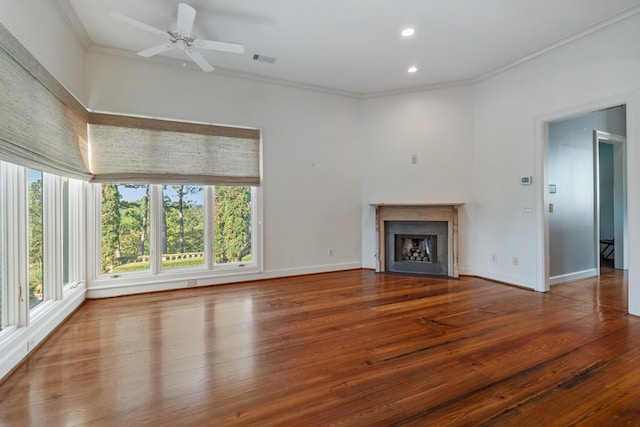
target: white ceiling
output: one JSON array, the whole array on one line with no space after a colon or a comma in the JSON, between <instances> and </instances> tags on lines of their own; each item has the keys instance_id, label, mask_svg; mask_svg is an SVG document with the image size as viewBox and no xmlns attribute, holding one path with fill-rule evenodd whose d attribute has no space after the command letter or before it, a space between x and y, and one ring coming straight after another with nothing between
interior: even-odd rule
<instances>
[{"instance_id":1,"label":"white ceiling","mask_svg":"<svg viewBox=\"0 0 640 427\"><path fill-rule=\"evenodd\" d=\"M197 10L193 33L198 38L242 43L247 49L243 55L205 51L200 51L219 70L255 75L363 95L367 95L476 79L545 50L555 45L620 18L640 11L640 0L185 0ZM116 12L160 29L174 29L179 0L56 0L79 34L87 36L91 48L106 47L135 52L160 44L163 38L128 25L109 17L108 12ZM254 53L278 58L274 65L252 60ZM406 26L415 27L416 35L404 40L399 33ZM175 48L165 56L181 59L181 52ZM420 69L414 74L406 73L411 64Z\"/></svg>"}]
</instances>

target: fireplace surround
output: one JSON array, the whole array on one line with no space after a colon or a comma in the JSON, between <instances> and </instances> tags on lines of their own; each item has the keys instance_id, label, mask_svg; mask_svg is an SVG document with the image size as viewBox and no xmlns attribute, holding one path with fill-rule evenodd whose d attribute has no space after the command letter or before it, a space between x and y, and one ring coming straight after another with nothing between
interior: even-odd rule
<instances>
[{"instance_id":1,"label":"fireplace surround","mask_svg":"<svg viewBox=\"0 0 640 427\"><path fill-rule=\"evenodd\" d=\"M387 204L381 203L370 205L375 207L376 213L377 259L376 271L442 276L458 278L458 209L464 203L436 204Z\"/></svg>"}]
</instances>

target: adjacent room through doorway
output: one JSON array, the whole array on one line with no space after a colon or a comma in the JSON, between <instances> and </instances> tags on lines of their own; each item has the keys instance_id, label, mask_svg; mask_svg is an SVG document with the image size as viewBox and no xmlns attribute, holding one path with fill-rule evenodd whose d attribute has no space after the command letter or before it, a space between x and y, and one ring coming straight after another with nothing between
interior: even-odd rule
<instances>
[{"instance_id":1,"label":"adjacent room through doorway","mask_svg":"<svg viewBox=\"0 0 640 427\"><path fill-rule=\"evenodd\" d=\"M547 160L548 196L547 213L548 217L549 269L549 284L554 285L600 275L601 268L610 266L622 270L627 269L626 136L626 105L620 105L548 123L548 156Z\"/></svg>"}]
</instances>

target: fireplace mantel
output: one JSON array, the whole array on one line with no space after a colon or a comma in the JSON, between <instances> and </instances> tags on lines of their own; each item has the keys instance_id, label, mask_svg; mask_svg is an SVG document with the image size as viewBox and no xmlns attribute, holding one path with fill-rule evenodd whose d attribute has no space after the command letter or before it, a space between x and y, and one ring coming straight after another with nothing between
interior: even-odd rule
<instances>
[{"instance_id":1,"label":"fireplace mantel","mask_svg":"<svg viewBox=\"0 0 640 427\"><path fill-rule=\"evenodd\" d=\"M446 221L448 226L448 276L458 278L458 208L464 205L464 203L429 203L421 204L417 203L411 204L383 203L378 203L369 205L375 207L376 213L377 259L376 272L386 272L386 260L385 247L386 249L385 224L386 221Z\"/></svg>"}]
</instances>

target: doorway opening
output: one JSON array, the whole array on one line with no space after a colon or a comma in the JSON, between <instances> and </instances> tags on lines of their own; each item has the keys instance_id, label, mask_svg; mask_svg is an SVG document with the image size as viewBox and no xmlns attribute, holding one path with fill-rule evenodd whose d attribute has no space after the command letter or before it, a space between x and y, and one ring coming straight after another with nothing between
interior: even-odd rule
<instances>
[{"instance_id":1,"label":"doorway opening","mask_svg":"<svg viewBox=\"0 0 640 427\"><path fill-rule=\"evenodd\" d=\"M599 276L603 258L612 261L617 268L627 269L627 223L626 116L626 104L606 108L545 122L547 149L543 212L545 221L546 291L549 286L585 278Z\"/></svg>"},{"instance_id":2,"label":"doorway opening","mask_svg":"<svg viewBox=\"0 0 640 427\"><path fill-rule=\"evenodd\" d=\"M628 225L627 206L626 155L626 136L595 130L593 134L594 152L594 170L596 174L594 189L596 204L596 236L599 247L599 253L598 274L600 274L600 268L604 265L625 271L628 267L628 239L627 235Z\"/></svg>"}]
</instances>

